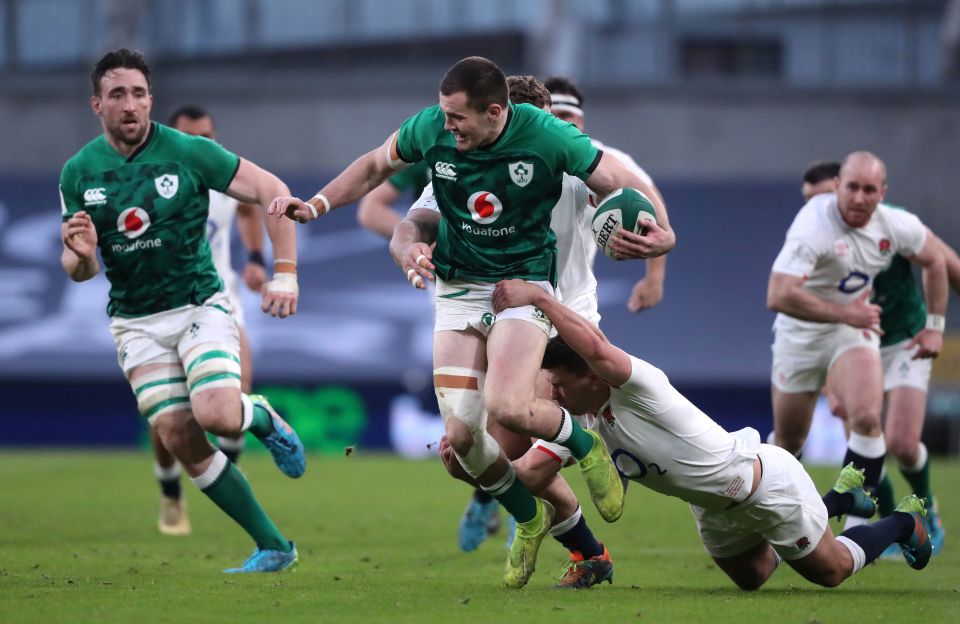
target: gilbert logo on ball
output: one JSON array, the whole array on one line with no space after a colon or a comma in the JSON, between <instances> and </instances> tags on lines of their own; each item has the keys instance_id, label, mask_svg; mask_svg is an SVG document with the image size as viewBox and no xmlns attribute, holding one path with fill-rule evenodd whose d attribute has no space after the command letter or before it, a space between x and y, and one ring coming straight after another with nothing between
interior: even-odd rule
<instances>
[{"instance_id":1,"label":"gilbert logo on ball","mask_svg":"<svg viewBox=\"0 0 960 624\"><path fill-rule=\"evenodd\" d=\"M619 259L616 253L610 246L611 236L620 228L643 235L645 231L644 222L656 222L656 212L650 200L641 191L630 188L621 188L610 193L599 205L592 221L592 229L595 241L599 248L609 257Z\"/></svg>"},{"instance_id":2,"label":"gilbert logo on ball","mask_svg":"<svg viewBox=\"0 0 960 624\"><path fill-rule=\"evenodd\" d=\"M480 224L490 224L497 220L503 209L502 203L493 193L483 191L472 194L468 199L467 207L474 221Z\"/></svg>"},{"instance_id":3,"label":"gilbert logo on ball","mask_svg":"<svg viewBox=\"0 0 960 624\"><path fill-rule=\"evenodd\" d=\"M118 218L117 223L118 231L128 238L133 239L140 237L150 227L150 219L148 213L143 209L139 207L132 207L121 212Z\"/></svg>"}]
</instances>

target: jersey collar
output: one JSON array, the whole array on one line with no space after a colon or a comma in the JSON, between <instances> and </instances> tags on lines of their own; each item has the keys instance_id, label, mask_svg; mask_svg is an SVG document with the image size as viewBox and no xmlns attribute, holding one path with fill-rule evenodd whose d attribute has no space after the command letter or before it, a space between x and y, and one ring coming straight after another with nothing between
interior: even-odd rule
<instances>
[{"instance_id":1,"label":"jersey collar","mask_svg":"<svg viewBox=\"0 0 960 624\"><path fill-rule=\"evenodd\" d=\"M494 148L506 134L511 124L514 111L514 105L509 102L508 115L507 120L501 132L494 141L487 145L478 148L479 151L488 151Z\"/></svg>"},{"instance_id":2,"label":"jersey collar","mask_svg":"<svg viewBox=\"0 0 960 624\"><path fill-rule=\"evenodd\" d=\"M150 145L156 133L156 122L151 121L147 136L143 143L132 153L126 158L125 163L130 163Z\"/></svg>"}]
</instances>

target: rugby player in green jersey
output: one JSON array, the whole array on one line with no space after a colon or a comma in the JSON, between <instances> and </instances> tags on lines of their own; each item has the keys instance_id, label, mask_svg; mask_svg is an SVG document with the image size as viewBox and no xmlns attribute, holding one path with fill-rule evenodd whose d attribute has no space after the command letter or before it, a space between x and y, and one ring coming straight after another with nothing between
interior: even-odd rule
<instances>
[{"instance_id":1,"label":"rugby player in green jersey","mask_svg":"<svg viewBox=\"0 0 960 624\"><path fill-rule=\"evenodd\" d=\"M494 314L491 297L495 283L506 278L525 279L553 293L556 277L556 239L550 228L551 212L561 194L563 173L578 176L602 197L620 187L635 187L654 199L658 222L637 244L643 256L662 256L676 244L664 206L647 185L613 158L596 149L585 134L532 105L510 105L506 77L492 61L471 56L452 66L440 84L440 103L409 118L381 147L363 155L307 202L293 197L276 197L267 213L306 222L355 200L375 188L399 168L424 160L429 163L441 216L434 249L423 241L433 238L411 228L393 235L391 253L411 282L425 287L426 280L437 280L434 352L434 384L449 443L465 470L515 517L518 525L503 581L510 587L522 587L533 573L538 547L552 524L553 511L549 504L535 498L521 482L496 441L486 432L486 416L509 430L563 444L579 462L595 505L607 521L615 521L622 513L623 489L602 440L581 428L565 410L535 396L534 385L551 324L542 312L530 306Z\"/></svg>"},{"instance_id":2,"label":"rugby player in green jersey","mask_svg":"<svg viewBox=\"0 0 960 624\"><path fill-rule=\"evenodd\" d=\"M910 485L915 495L925 500L927 529L935 555L942 550L944 539L943 528L930 484L930 464L927 450L921 439L932 363L931 359L914 357L916 335L927 326L928 317L925 303L914 278L910 262L896 254L889 267L874 279L872 300L881 307L880 320L880 348L884 378L883 383L886 402L884 433L887 451L897 459L901 474ZM835 192L840 162L819 162L812 164L804 174L802 191L805 201L817 194ZM945 255L949 282L955 291L960 292L960 262L955 251L938 238L927 228L927 235L941 246ZM876 493L881 517L887 517L894 509L894 494L891 480L884 469ZM828 384L826 391L832 412L843 417L843 410ZM942 326L942 318L933 318L930 324ZM899 549L893 546L887 555L899 555Z\"/></svg>"},{"instance_id":3,"label":"rugby player in green jersey","mask_svg":"<svg viewBox=\"0 0 960 624\"><path fill-rule=\"evenodd\" d=\"M61 174L63 268L73 281L86 281L99 273L98 246L111 287L107 309L120 365L136 396L138 408L203 493L239 524L256 543L256 552L241 565L226 572L272 572L289 568L297 561L297 551L261 508L242 473L207 441L205 432L234 438L249 430L267 446L281 471L296 478L305 472L303 447L295 432L279 417L264 398L241 393L238 329L207 243L206 230L210 190L222 191L242 202L266 205L273 196L290 192L279 178L203 137L194 137L151 121L150 69L142 55L125 48L108 53L93 67L91 108L100 119L104 133L86 145L66 163ZM296 236L292 224L270 220L267 227L276 253L276 272L265 288L262 310L283 318L297 312Z\"/></svg>"}]
</instances>

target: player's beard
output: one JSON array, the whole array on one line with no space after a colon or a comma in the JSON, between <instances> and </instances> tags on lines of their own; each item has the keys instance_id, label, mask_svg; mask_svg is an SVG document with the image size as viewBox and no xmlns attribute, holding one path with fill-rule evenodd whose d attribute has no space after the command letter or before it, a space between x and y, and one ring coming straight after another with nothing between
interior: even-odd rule
<instances>
[{"instance_id":1,"label":"player's beard","mask_svg":"<svg viewBox=\"0 0 960 624\"><path fill-rule=\"evenodd\" d=\"M148 128L148 124L144 123L138 121L138 125L135 130L131 133L125 130L122 119L113 127L109 128L110 133L114 140L120 143L132 146L136 146L142 142Z\"/></svg>"}]
</instances>

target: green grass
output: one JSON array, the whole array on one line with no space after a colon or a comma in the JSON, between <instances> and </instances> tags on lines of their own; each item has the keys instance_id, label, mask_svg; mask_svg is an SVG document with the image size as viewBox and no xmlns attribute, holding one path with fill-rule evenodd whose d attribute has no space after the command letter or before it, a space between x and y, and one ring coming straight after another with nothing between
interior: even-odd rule
<instances>
[{"instance_id":1,"label":"green grass","mask_svg":"<svg viewBox=\"0 0 960 624\"><path fill-rule=\"evenodd\" d=\"M499 586L505 552L499 535L471 554L460 554L456 544L456 524L468 498L467 488L444 475L438 461L409 462L387 456L313 457L306 476L298 482L283 478L261 454L240 461L267 510L300 548L301 562L295 573L238 577L221 574L223 568L239 564L253 548L246 536L185 480L194 534L184 538L161 537L154 528L158 492L147 453L3 451L0 462L0 622L132 622L264 622L521 622L592 621L784 623L956 622L960 612L960 462L936 462L933 474L947 528L948 547L921 573L900 562L877 562L832 591L811 585L784 565L760 592L741 593L712 563L701 547L687 505L632 485L623 519L607 526L591 508L584 511L598 536L607 544L616 562L615 583L582 592L559 592L551 588L565 555L556 542L545 543L534 578L524 590L512 591ZM813 472L819 487L829 487L837 471L822 468ZM568 474L578 492L583 492L578 474ZM899 496L906 485L895 475Z\"/></svg>"}]
</instances>

